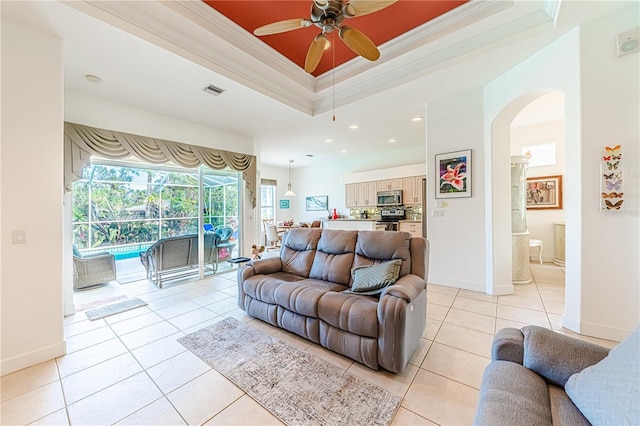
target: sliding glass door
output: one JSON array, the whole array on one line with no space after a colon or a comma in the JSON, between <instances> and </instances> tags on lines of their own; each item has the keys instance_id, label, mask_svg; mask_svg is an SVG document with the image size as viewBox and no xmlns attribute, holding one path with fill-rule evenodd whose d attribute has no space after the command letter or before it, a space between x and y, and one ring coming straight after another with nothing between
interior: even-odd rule
<instances>
[{"instance_id":1,"label":"sliding glass door","mask_svg":"<svg viewBox=\"0 0 640 426\"><path fill-rule=\"evenodd\" d=\"M154 166L108 161L96 161L84 169L83 178L73 184L73 243L84 254L107 251L116 254L118 258L134 257L157 241L165 238L198 233L201 228L213 230L226 227L232 241L239 240L239 192L241 179L237 172L216 171L206 168L202 168L202 201L199 194L200 175L198 170L163 166ZM199 210L203 211L203 224L199 226ZM239 250L235 242L229 255Z\"/></svg>"}]
</instances>

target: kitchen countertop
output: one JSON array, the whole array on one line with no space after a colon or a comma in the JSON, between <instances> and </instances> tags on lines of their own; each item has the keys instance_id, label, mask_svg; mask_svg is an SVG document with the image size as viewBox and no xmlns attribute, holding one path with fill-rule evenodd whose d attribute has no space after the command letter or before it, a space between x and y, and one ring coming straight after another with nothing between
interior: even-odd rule
<instances>
[{"instance_id":1,"label":"kitchen countertop","mask_svg":"<svg viewBox=\"0 0 640 426\"><path fill-rule=\"evenodd\" d=\"M406 223L420 223L423 221L420 219L405 219L403 220L399 220L399 222Z\"/></svg>"},{"instance_id":2,"label":"kitchen countertop","mask_svg":"<svg viewBox=\"0 0 640 426\"><path fill-rule=\"evenodd\" d=\"M379 219L375 218L360 219L358 218L339 218L337 219L322 219L320 220L327 221L379 221Z\"/></svg>"}]
</instances>

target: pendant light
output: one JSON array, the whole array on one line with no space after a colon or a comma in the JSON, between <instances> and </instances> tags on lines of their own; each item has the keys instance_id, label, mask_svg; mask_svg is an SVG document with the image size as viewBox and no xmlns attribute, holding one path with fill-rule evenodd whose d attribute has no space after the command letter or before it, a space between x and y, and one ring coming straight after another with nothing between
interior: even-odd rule
<instances>
[{"instance_id":1,"label":"pendant light","mask_svg":"<svg viewBox=\"0 0 640 426\"><path fill-rule=\"evenodd\" d=\"M289 159L289 165L288 169L289 177L288 185L288 189L285 193L284 196L295 196L296 194L292 191L291 186L291 171L290 173L291 163L295 162L294 161L294 160Z\"/></svg>"}]
</instances>

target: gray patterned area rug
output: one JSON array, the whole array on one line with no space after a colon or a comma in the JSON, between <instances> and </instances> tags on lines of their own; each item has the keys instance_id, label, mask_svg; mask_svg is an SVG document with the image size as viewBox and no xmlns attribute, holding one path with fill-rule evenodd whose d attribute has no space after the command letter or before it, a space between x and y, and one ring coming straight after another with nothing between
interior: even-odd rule
<instances>
[{"instance_id":1,"label":"gray patterned area rug","mask_svg":"<svg viewBox=\"0 0 640 426\"><path fill-rule=\"evenodd\" d=\"M180 343L239 387L255 400L285 423L291 425L389 425L401 402L401 397L369 383L334 365L231 318L227 319L178 339Z\"/></svg>"},{"instance_id":2,"label":"gray patterned area rug","mask_svg":"<svg viewBox=\"0 0 640 426\"><path fill-rule=\"evenodd\" d=\"M100 307L95 309L89 310L85 312L86 315L89 320L94 320L117 314L123 312L140 307L147 305L147 303L142 300L138 298L133 298L121 302Z\"/></svg>"}]
</instances>

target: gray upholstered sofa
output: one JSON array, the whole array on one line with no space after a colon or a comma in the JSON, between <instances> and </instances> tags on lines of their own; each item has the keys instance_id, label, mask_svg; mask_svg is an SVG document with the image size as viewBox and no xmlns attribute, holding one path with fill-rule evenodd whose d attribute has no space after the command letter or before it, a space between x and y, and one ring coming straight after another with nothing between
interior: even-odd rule
<instances>
[{"instance_id":1,"label":"gray upholstered sofa","mask_svg":"<svg viewBox=\"0 0 640 426\"><path fill-rule=\"evenodd\" d=\"M640 373L638 364L640 357L640 343L638 330L610 351L606 348L535 326L526 326L521 329L505 328L497 332L492 347L492 361L485 370L481 384L479 400L474 425L583 425L598 424L611 425L640 425Z\"/></svg>"},{"instance_id":2,"label":"gray upholstered sofa","mask_svg":"<svg viewBox=\"0 0 640 426\"><path fill-rule=\"evenodd\" d=\"M250 315L271 324L285 329L374 369L381 367L392 372L402 372L417 346L426 326L426 287L428 271L428 241L423 238L412 238L410 233L387 231L354 231L311 228L294 228L284 235L279 257L256 260L240 268L238 272L238 304ZM350 293L353 282L352 270L362 271L362 267L378 268L390 261L398 266L398 279L376 295Z\"/></svg>"}]
</instances>

